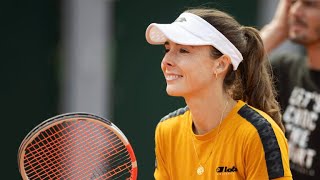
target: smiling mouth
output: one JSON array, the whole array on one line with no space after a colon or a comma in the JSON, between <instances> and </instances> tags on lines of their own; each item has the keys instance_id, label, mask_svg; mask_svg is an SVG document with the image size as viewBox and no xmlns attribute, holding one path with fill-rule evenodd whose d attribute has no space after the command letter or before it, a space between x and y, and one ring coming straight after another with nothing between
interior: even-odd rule
<instances>
[{"instance_id":1,"label":"smiling mouth","mask_svg":"<svg viewBox=\"0 0 320 180\"><path fill-rule=\"evenodd\" d=\"M167 75L166 74L165 79L169 81L175 80L184 76L179 75Z\"/></svg>"}]
</instances>

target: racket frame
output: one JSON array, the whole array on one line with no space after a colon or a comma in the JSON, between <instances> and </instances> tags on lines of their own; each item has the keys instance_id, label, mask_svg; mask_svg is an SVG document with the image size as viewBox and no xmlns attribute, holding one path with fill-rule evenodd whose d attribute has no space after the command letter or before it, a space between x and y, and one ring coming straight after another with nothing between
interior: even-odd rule
<instances>
[{"instance_id":1,"label":"racket frame","mask_svg":"<svg viewBox=\"0 0 320 180\"><path fill-rule=\"evenodd\" d=\"M84 112L73 112L71 113L67 113L55 116L44 121L32 129L25 137L20 145L18 152L18 158L17 156L18 162L19 171L24 180L29 180L25 171L24 164L25 150L28 146L29 142L30 143L42 132L57 124L59 124L64 121L77 120L81 120L92 121L97 122L114 132L119 138L125 146L126 147L131 159L132 163L131 175L130 180L135 180L137 179L138 171L136 158L132 147L128 140L122 131L114 124L109 120L93 114Z\"/></svg>"}]
</instances>

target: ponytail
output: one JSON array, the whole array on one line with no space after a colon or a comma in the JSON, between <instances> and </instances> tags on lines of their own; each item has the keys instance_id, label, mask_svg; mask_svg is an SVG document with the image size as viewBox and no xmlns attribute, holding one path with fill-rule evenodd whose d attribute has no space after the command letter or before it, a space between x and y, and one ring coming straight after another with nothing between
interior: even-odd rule
<instances>
[{"instance_id":1,"label":"ponytail","mask_svg":"<svg viewBox=\"0 0 320 180\"><path fill-rule=\"evenodd\" d=\"M263 111L273 118L274 121L278 124L280 128L284 131L284 127L281 120L281 116L279 104L276 100L276 92L273 84L271 67L269 62L266 58L266 53L264 47L263 42L257 30L251 27L242 27L243 34L247 42L245 48L242 52L244 59L238 68L241 83L243 87L243 100L254 107Z\"/></svg>"}]
</instances>

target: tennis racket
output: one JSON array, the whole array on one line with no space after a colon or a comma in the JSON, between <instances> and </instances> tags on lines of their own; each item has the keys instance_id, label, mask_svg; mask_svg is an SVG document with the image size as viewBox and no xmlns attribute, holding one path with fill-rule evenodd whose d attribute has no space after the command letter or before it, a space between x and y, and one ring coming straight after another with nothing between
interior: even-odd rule
<instances>
[{"instance_id":1,"label":"tennis racket","mask_svg":"<svg viewBox=\"0 0 320 180\"><path fill-rule=\"evenodd\" d=\"M20 146L18 154L18 162L19 170L24 180L47 180L51 179L76 180L93 180L116 179L137 180L137 162L132 148L124 134L113 123L106 119L87 113L69 113L56 116L45 121L37 126L25 137Z\"/></svg>"}]
</instances>

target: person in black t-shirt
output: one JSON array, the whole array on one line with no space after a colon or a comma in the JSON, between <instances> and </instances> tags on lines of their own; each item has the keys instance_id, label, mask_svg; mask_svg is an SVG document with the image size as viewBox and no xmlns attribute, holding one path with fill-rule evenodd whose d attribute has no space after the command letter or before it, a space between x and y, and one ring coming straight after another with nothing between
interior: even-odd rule
<instances>
[{"instance_id":1,"label":"person in black t-shirt","mask_svg":"<svg viewBox=\"0 0 320 180\"><path fill-rule=\"evenodd\" d=\"M319 179L320 175L320 76L320 0L280 0L276 13L272 21L263 28L260 32L267 52L270 52L288 38L292 41L303 46L306 51L306 55L297 55L293 52L286 52L280 55L276 55L270 59L274 72L276 87L278 91L278 98L283 114L283 120L286 130L286 136L288 140L290 156L290 163L293 179L298 180L312 180Z\"/></svg>"}]
</instances>

